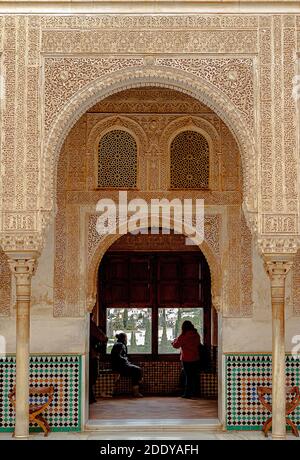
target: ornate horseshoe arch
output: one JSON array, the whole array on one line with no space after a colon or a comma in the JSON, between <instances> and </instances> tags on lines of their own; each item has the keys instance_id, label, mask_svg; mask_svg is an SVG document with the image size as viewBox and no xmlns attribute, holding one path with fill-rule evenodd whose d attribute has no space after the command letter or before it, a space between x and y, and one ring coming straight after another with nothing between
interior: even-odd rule
<instances>
[{"instance_id":1,"label":"ornate horseshoe arch","mask_svg":"<svg viewBox=\"0 0 300 460\"><path fill-rule=\"evenodd\" d=\"M255 213L257 209L255 193L256 185L255 150L254 142L242 114L234 107L229 98L214 86L205 80L191 75L188 72L176 69L168 69L157 66L147 66L140 68L133 68L129 70L118 71L107 77L95 80L76 93L67 103L55 119L49 132L48 138L45 143L42 168L41 193L42 208L50 213L55 205L56 193L56 174L59 155L62 145L70 129L81 116L94 104L114 93L128 89L149 86L155 86L173 89L191 96L208 106L218 115L222 118L234 135L238 144L241 154L244 180L243 207L247 215L247 211ZM248 219L249 225L252 223L252 219Z\"/></svg>"},{"instance_id":2,"label":"ornate horseshoe arch","mask_svg":"<svg viewBox=\"0 0 300 460\"><path fill-rule=\"evenodd\" d=\"M104 255L111 245L117 241L122 236L118 230L115 234L108 235L101 240L95 250L87 269L87 288L86 293L87 305L87 309L90 313L95 305L97 289L97 274L99 266ZM212 303L219 312L221 308L221 303L220 301L221 297L222 275L220 263L209 244L204 240L198 247L202 252L206 259L211 273L211 281ZM177 225L172 218L171 220L169 228L176 230ZM121 228L117 227L120 231Z\"/></svg>"}]
</instances>

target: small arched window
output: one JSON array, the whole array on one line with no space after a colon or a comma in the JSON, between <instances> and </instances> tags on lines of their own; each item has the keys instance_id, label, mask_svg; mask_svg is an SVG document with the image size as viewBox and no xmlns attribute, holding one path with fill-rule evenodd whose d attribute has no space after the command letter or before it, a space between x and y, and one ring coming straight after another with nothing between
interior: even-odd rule
<instances>
[{"instance_id":1,"label":"small arched window","mask_svg":"<svg viewBox=\"0 0 300 460\"><path fill-rule=\"evenodd\" d=\"M189 130L180 133L174 138L171 144L170 155L170 164L171 168L170 175L171 176L170 185L172 189L209 189L209 146L205 137L198 132Z\"/></svg>"},{"instance_id":2,"label":"small arched window","mask_svg":"<svg viewBox=\"0 0 300 460\"><path fill-rule=\"evenodd\" d=\"M137 169L137 145L133 136L126 131L118 130L112 130L107 133L100 139L98 151L98 187L105 188L124 188L128 189L136 187Z\"/></svg>"}]
</instances>

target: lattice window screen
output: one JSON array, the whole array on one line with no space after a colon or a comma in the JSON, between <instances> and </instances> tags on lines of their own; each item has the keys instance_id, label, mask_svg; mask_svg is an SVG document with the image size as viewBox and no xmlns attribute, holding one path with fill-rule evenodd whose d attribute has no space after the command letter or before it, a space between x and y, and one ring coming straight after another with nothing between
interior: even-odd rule
<instances>
[{"instance_id":1,"label":"lattice window screen","mask_svg":"<svg viewBox=\"0 0 300 460\"><path fill-rule=\"evenodd\" d=\"M204 136L197 132L193 131L185 131L178 134L171 143L171 181L170 185L172 189L200 189L209 187L209 146L207 141Z\"/></svg>"},{"instance_id":2,"label":"lattice window screen","mask_svg":"<svg viewBox=\"0 0 300 460\"><path fill-rule=\"evenodd\" d=\"M102 188L136 188L137 168L137 147L136 142L132 135L125 131L119 130L112 130L104 135L99 142L98 157L98 186Z\"/></svg>"}]
</instances>

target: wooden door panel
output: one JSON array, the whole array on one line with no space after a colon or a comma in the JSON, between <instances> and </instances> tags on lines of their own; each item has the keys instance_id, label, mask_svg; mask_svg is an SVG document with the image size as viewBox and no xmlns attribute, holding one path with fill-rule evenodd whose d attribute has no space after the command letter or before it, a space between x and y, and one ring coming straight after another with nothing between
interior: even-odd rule
<instances>
[{"instance_id":1,"label":"wooden door panel","mask_svg":"<svg viewBox=\"0 0 300 460\"><path fill-rule=\"evenodd\" d=\"M182 267L182 278L185 280L190 279L199 280L200 270L200 265L199 261L195 260L193 261L189 261L183 260Z\"/></svg>"},{"instance_id":2,"label":"wooden door panel","mask_svg":"<svg viewBox=\"0 0 300 460\"><path fill-rule=\"evenodd\" d=\"M200 294L199 283L195 282L194 283L188 282L190 283L186 283L182 285L182 305L183 307L192 306L196 307L200 305L201 303Z\"/></svg>"},{"instance_id":3,"label":"wooden door panel","mask_svg":"<svg viewBox=\"0 0 300 460\"><path fill-rule=\"evenodd\" d=\"M158 255L157 272L157 279L160 281L170 280L178 281L180 278L180 259L174 257L172 258L159 257Z\"/></svg>"},{"instance_id":4,"label":"wooden door panel","mask_svg":"<svg viewBox=\"0 0 300 460\"><path fill-rule=\"evenodd\" d=\"M107 282L123 280L123 281L128 280L128 267L127 260L123 258L117 258L114 257L110 258L109 263L105 263L105 268L103 271L104 278Z\"/></svg>"},{"instance_id":5,"label":"wooden door panel","mask_svg":"<svg viewBox=\"0 0 300 460\"><path fill-rule=\"evenodd\" d=\"M197 306L202 303L201 294L201 288L199 284L200 262L198 257L186 255L178 256L153 255L148 254L127 257L125 254L123 257L113 255L108 258L105 267L106 302L111 305L115 302L119 304L138 305L152 306L150 305L155 302L155 296L158 305L170 305Z\"/></svg>"},{"instance_id":6,"label":"wooden door panel","mask_svg":"<svg viewBox=\"0 0 300 460\"><path fill-rule=\"evenodd\" d=\"M169 305L171 306L180 305L181 301L180 289L180 285L181 284L172 282L174 283L169 282L171 283L161 283L159 284L158 293L158 305L160 306Z\"/></svg>"},{"instance_id":7,"label":"wooden door panel","mask_svg":"<svg viewBox=\"0 0 300 460\"><path fill-rule=\"evenodd\" d=\"M132 282L130 288L130 305L135 306L133 305L140 306L144 305L146 306L150 306L151 302L150 289L150 285L147 283L138 283Z\"/></svg>"},{"instance_id":8,"label":"wooden door panel","mask_svg":"<svg viewBox=\"0 0 300 460\"><path fill-rule=\"evenodd\" d=\"M120 284L106 285L106 287L104 293L104 297L106 305L115 305L115 307L118 307L126 305L127 306L129 302L129 288L127 283L123 283L125 284Z\"/></svg>"},{"instance_id":9,"label":"wooden door panel","mask_svg":"<svg viewBox=\"0 0 300 460\"><path fill-rule=\"evenodd\" d=\"M129 275L131 280L138 280L146 282L149 282L150 278L151 270L151 262L149 257L144 257L142 258L131 258L130 261L130 268Z\"/></svg>"}]
</instances>

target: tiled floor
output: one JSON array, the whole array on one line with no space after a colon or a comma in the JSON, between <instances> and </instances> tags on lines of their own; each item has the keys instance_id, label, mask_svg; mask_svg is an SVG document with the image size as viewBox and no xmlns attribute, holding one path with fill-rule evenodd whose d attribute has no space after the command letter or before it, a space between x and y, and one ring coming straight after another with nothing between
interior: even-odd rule
<instances>
[{"instance_id":1,"label":"tiled floor","mask_svg":"<svg viewBox=\"0 0 300 460\"><path fill-rule=\"evenodd\" d=\"M127 397L102 399L90 406L90 420L123 419L202 419L217 418L217 401L200 399L191 400L178 397L162 397L155 396L151 397L137 398Z\"/></svg>"},{"instance_id":2,"label":"tiled floor","mask_svg":"<svg viewBox=\"0 0 300 460\"><path fill-rule=\"evenodd\" d=\"M102 399L95 404L91 405L90 419L86 426L86 431L78 433L71 432L67 433L51 432L46 439L42 433L32 433L29 439L34 440L97 440L101 441L132 440L146 441L151 440L179 441L190 440L272 440L271 434L266 439L261 431L222 431L220 423L217 419L217 402L210 400L188 400L172 397L148 397L140 399L124 398ZM12 433L0 433L0 440L12 440ZM300 440L290 433L286 436L288 440Z\"/></svg>"}]
</instances>

